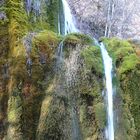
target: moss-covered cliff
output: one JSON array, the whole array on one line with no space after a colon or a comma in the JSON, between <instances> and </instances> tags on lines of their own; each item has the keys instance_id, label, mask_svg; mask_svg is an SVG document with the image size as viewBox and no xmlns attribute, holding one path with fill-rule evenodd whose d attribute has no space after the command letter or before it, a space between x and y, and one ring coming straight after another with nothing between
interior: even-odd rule
<instances>
[{"instance_id":1,"label":"moss-covered cliff","mask_svg":"<svg viewBox=\"0 0 140 140\"><path fill-rule=\"evenodd\" d=\"M104 85L104 80L103 64L101 54L99 47L95 45L93 40L88 36L81 34L70 34L66 36L58 35L58 21L63 19L63 16L57 12L62 10L61 0L37 1L41 3L36 4L33 0L30 6L23 0L7 0L1 3L0 14L0 139L13 140L70 140L80 140L84 139L99 140L105 139L106 115L106 104L102 93L105 88ZM109 52L113 59L115 71L117 75L113 80L114 84L118 87L114 102L115 106L114 109L117 117L115 118L116 126L116 140L138 140L139 136L139 113L139 82L140 76L139 72L140 66L139 49L138 45L134 43L113 38L114 39L103 39ZM62 29L60 33L64 33ZM63 23L59 26L63 26Z\"/></svg>"},{"instance_id":2,"label":"moss-covered cliff","mask_svg":"<svg viewBox=\"0 0 140 140\"><path fill-rule=\"evenodd\" d=\"M139 125L140 118L139 114L139 109L138 109L140 105L139 98L140 84L139 86L140 80L140 58L138 52L138 46L136 45L131 41L126 41L115 38L111 38L113 39L103 39L109 52L113 59L115 71L117 75L116 76L116 82L115 82L117 86L117 94L115 98L115 102L116 120L116 140L124 140L122 139L131 140L138 140L140 136Z\"/></svg>"},{"instance_id":3,"label":"moss-covered cliff","mask_svg":"<svg viewBox=\"0 0 140 140\"><path fill-rule=\"evenodd\" d=\"M97 139L103 136L103 131L105 124L105 116L100 113L106 109L104 109L103 100L101 96L101 92L103 87L102 80L102 62L99 48L92 46L93 42L90 38L84 35L76 34L69 35L65 37L62 37L52 31L58 31L57 22L58 24L58 9L61 4L57 1L48 1L46 8L42 0L39 16L35 17L38 11L34 9L24 8L27 7L25 2L21 0L7 0L2 6L2 15L0 27L1 31L0 35L1 47L1 61L0 65L1 69L1 73L0 78L1 78L0 103L0 138L3 139L23 140L28 139L72 139L76 137L75 131L78 131L78 139L87 138ZM56 54L57 48L63 39L64 51L64 63L62 63L62 68L60 72L56 71L57 67L56 63L58 58ZM74 64L77 68L76 71L71 68L70 62L74 62ZM68 76L68 72L75 73L72 78ZM94 65L100 64L99 69ZM47 14L46 18L43 18L45 14ZM90 129L89 133L86 129ZM93 62L92 66L89 65Z\"/></svg>"}]
</instances>

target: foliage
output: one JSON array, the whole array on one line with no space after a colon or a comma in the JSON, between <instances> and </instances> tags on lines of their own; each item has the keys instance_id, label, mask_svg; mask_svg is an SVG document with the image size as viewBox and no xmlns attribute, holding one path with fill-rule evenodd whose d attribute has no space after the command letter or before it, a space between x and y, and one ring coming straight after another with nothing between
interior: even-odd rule
<instances>
[{"instance_id":1,"label":"foliage","mask_svg":"<svg viewBox=\"0 0 140 140\"><path fill-rule=\"evenodd\" d=\"M96 119L98 124L101 129L105 128L106 124L106 114L105 105L102 103L96 103L95 108L95 113Z\"/></svg>"},{"instance_id":2,"label":"foliage","mask_svg":"<svg viewBox=\"0 0 140 140\"><path fill-rule=\"evenodd\" d=\"M126 73L132 71L130 70L134 70L138 64L140 64L139 58L135 55L137 54L131 54L131 55L124 57L124 59L120 68L119 71L120 74Z\"/></svg>"},{"instance_id":3,"label":"foliage","mask_svg":"<svg viewBox=\"0 0 140 140\"><path fill-rule=\"evenodd\" d=\"M93 45L94 41L93 43L93 39L91 39L88 35L76 33L71 33L73 34L69 34L64 38L64 42L66 43L73 44L78 44L78 43L86 45Z\"/></svg>"},{"instance_id":4,"label":"foliage","mask_svg":"<svg viewBox=\"0 0 140 140\"><path fill-rule=\"evenodd\" d=\"M131 44L127 41L125 40L121 40L117 38L108 39L106 38L102 40L104 41L109 52L113 58L115 65L118 69L117 69L119 73L120 76L123 76L124 72L126 75L126 73L131 71L131 70L135 69L138 64L139 66L139 59L136 54L134 49Z\"/></svg>"},{"instance_id":5,"label":"foliage","mask_svg":"<svg viewBox=\"0 0 140 140\"><path fill-rule=\"evenodd\" d=\"M61 37L56 34L53 32L48 30L44 30L44 31L37 34L33 39L33 45L32 52L31 56L34 61L36 61L37 58L38 60L38 55L39 57L41 52L46 58L45 57L45 61L47 65L47 67L50 67L52 64L52 62L55 56L54 57L56 49L58 45L61 40Z\"/></svg>"},{"instance_id":6,"label":"foliage","mask_svg":"<svg viewBox=\"0 0 140 140\"><path fill-rule=\"evenodd\" d=\"M113 61L115 65L117 77L119 81L119 95L121 98L122 102L122 106L120 106L119 110L126 113L121 114L122 118L120 120L120 125L123 127L121 128L122 132L120 130L117 135L118 139L122 139L121 134L124 133L124 137L122 137L129 140L132 139L137 139L140 137L139 128L140 119L139 118L139 109L138 109L140 104L139 101L140 96L139 98L140 84L139 86L140 80L139 82L140 76L140 59L138 56L137 52L135 51L135 47L133 43L115 38L109 39L104 38L103 40L105 43L108 50L110 54L113 58Z\"/></svg>"},{"instance_id":7,"label":"foliage","mask_svg":"<svg viewBox=\"0 0 140 140\"><path fill-rule=\"evenodd\" d=\"M50 0L48 7L47 5L47 10L48 22L50 25L50 30L55 31L53 32L58 32L58 18L59 4L59 0L55 0L54 2L54 0Z\"/></svg>"},{"instance_id":8,"label":"foliage","mask_svg":"<svg viewBox=\"0 0 140 140\"><path fill-rule=\"evenodd\" d=\"M88 47L84 49L81 53L81 55L83 58L85 62L86 66L88 70L92 70L93 72L94 73L98 75L102 75L103 73L103 66L102 62L101 53L99 47L93 46L89 47Z\"/></svg>"}]
</instances>

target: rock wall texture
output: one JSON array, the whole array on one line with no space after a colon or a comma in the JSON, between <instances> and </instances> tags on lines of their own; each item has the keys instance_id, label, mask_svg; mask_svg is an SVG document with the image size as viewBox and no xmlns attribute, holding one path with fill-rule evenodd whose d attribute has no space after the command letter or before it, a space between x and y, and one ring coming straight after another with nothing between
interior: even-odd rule
<instances>
[{"instance_id":1,"label":"rock wall texture","mask_svg":"<svg viewBox=\"0 0 140 140\"><path fill-rule=\"evenodd\" d=\"M60 5L59 1L50 0L45 3L43 1L37 5L33 3L28 5L22 0L7 0L5 1L1 1L0 16L0 139L3 140L61 140L68 140L73 139L80 140L84 139L99 140L105 139L105 128L107 123L106 114L106 104L105 99L106 95L103 95L102 92L105 88L103 67L101 53L99 48L89 36L81 34L70 34L66 36L62 36L58 34L58 22L57 13ZM116 76L113 80L117 88L117 92L114 103L116 116L115 120L116 124L116 139L121 140L137 140L139 137L139 90L140 87L139 82L140 77L139 72L140 55L139 42L135 40L127 41L120 40L116 38L111 39L103 38L103 40L109 52L113 59ZM89 17L85 14L85 18Z\"/></svg>"}]
</instances>

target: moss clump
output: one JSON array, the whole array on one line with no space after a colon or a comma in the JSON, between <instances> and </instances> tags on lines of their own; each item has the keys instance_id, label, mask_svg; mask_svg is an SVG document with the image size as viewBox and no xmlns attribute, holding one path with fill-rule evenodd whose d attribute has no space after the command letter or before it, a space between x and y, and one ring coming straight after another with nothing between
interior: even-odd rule
<instances>
[{"instance_id":1,"label":"moss clump","mask_svg":"<svg viewBox=\"0 0 140 140\"><path fill-rule=\"evenodd\" d=\"M41 32L36 35L33 41L37 46L41 45L41 43L47 46L49 46L53 48L56 48L59 42L60 38L61 37L56 36L58 35L53 32L48 30L45 31L45 30Z\"/></svg>"},{"instance_id":2,"label":"moss clump","mask_svg":"<svg viewBox=\"0 0 140 140\"><path fill-rule=\"evenodd\" d=\"M124 57L123 61L119 70L120 75L123 75L121 74L129 72L135 69L138 64L140 64L139 58L138 58L136 54L131 54L131 55Z\"/></svg>"},{"instance_id":3,"label":"moss clump","mask_svg":"<svg viewBox=\"0 0 140 140\"><path fill-rule=\"evenodd\" d=\"M88 36L83 34L74 33L72 34L67 35L64 39L64 42L70 44L79 44L77 43L81 44L88 45L93 45L94 41Z\"/></svg>"},{"instance_id":4,"label":"moss clump","mask_svg":"<svg viewBox=\"0 0 140 140\"><path fill-rule=\"evenodd\" d=\"M44 56L44 63L46 63L48 68L50 67L54 58L55 53L56 49L58 46L61 39L61 37L54 33L54 32L46 30L46 31L41 32L34 37L33 41L33 45L32 52L31 56L34 61L38 60L38 56L41 57L41 55Z\"/></svg>"},{"instance_id":5,"label":"moss clump","mask_svg":"<svg viewBox=\"0 0 140 140\"><path fill-rule=\"evenodd\" d=\"M76 36L79 40L80 39L82 44L87 45L93 45L94 43L93 39L89 36L84 34L75 33L72 35Z\"/></svg>"},{"instance_id":6,"label":"moss clump","mask_svg":"<svg viewBox=\"0 0 140 140\"><path fill-rule=\"evenodd\" d=\"M103 38L103 42L107 45L106 46L113 59L115 63L124 57L134 53L134 50L129 42L125 40L121 40L117 38L107 39L106 37L104 40Z\"/></svg>"},{"instance_id":7,"label":"moss clump","mask_svg":"<svg viewBox=\"0 0 140 140\"><path fill-rule=\"evenodd\" d=\"M129 42L125 40L121 40L117 38L108 39L106 38L102 40L104 41L109 52L113 59L115 66L116 66L120 76L123 76L124 72L126 75L126 73L131 71L131 70L135 69L138 64L139 66L139 59L135 52L134 48L132 46Z\"/></svg>"},{"instance_id":8,"label":"moss clump","mask_svg":"<svg viewBox=\"0 0 140 140\"><path fill-rule=\"evenodd\" d=\"M104 129L106 125L106 112L105 105L104 104L100 102L99 104L98 102L95 106L95 114L97 123L100 129Z\"/></svg>"},{"instance_id":9,"label":"moss clump","mask_svg":"<svg viewBox=\"0 0 140 140\"><path fill-rule=\"evenodd\" d=\"M101 75L103 75L103 66L102 62L101 53L99 47L93 46L89 47L88 47L84 49L81 53L81 55L85 62L87 69L87 70L91 71L89 70L92 70L92 72L100 76Z\"/></svg>"},{"instance_id":10,"label":"moss clump","mask_svg":"<svg viewBox=\"0 0 140 140\"><path fill-rule=\"evenodd\" d=\"M7 132L8 130L7 135L7 139L11 140L12 139L23 139L22 132L22 121L21 121L23 109L23 103L21 97L21 93L18 89L14 89L11 96L10 97L8 101L8 120L9 126Z\"/></svg>"},{"instance_id":11,"label":"moss clump","mask_svg":"<svg viewBox=\"0 0 140 140\"><path fill-rule=\"evenodd\" d=\"M58 20L59 6L59 0L55 0L54 2L54 0L50 0L48 5L47 8L48 23L50 24L50 30L55 31L53 32L58 32Z\"/></svg>"}]
</instances>

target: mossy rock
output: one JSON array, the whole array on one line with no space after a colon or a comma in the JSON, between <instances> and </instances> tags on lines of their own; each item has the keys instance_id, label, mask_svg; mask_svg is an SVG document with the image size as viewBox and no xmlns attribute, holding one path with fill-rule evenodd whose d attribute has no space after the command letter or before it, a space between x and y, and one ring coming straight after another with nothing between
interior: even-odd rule
<instances>
[{"instance_id":1,"label":"mossy rock","mask_svg":"<svg viewBox=\"0 0 140 140\"><path fill-rule=\"evenodd\" d=\"M116 66L120 76L121 78L121 75L125 74L136 68L137 64L138 66L140 62L140 58L137 56L135 51L132 45L133 44L130 44L127 40L123 40L116 38L109 39L105 38L103 40L104 44L105 42L106 47L113 59L113 61L115 65Z\"/></svg>"},{"instance_id":2,"label":"mossy rock","mask_svg":"<svg viewBox=\"0 0 140 140\"><path fill-rule=\"evenodd\" d=\"M106 125L106 108L104 104L100 102L96 104L95 107L95 114L97 122L97 123L100 129L104 129Z\"/></svg>"},{"instance_id":3,"label":"mossy rock","mask_svg":"<svg viewBox=\"0 0 140 140\"><path fill-rule=\"evenodd\" d=\"M84 45L82 44L87 45L93 45L94 43L93 39L91 38L90 37L90 36L83 34L77 33L73 33L71 34L67 34L69 35L65 36L64 41L64 45L65 43L68 44L81 44Z\"/></svg>"},{"instance_id":4,"label":"mossy rock","mask_svg":"<svg viewBox=\"0 0 140 140\"><path fill-rule=\"evenodd\" d=\"M93 71L93 73L97 74L97 75L102 77L103 73L103 67L101 55L100 48L96 46L91 46L89 47L88 47L82 50L81 55L85 62L87 70L92 71Z\"/></svg>"}]
</instances>

